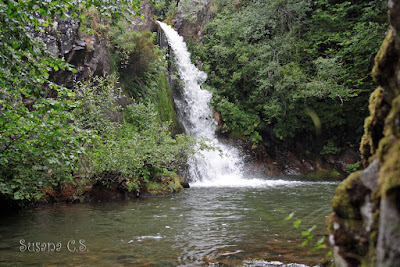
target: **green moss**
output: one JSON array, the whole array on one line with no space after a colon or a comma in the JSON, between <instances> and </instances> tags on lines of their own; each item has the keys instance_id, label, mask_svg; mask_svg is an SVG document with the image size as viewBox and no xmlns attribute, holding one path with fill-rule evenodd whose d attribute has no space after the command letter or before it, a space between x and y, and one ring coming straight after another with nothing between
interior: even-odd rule
<instances>
[{"instance_id":1,"label":"green moss","mask_svg":"<svg viewBox=\"0 0 400 267\"><path fill-rule=\"evenodd\" d=\"M156 183L150 182L152 183L148 183L146 187L146 191L152 194L163 194L167 192L169 193L167 187L162 183Z\"/></svg>"},{"instance_id":2,"label":"green moss","mask_svg":"<svg viewBox=\"0 0 400 267\"><path fill-rule=\"evenodd\" d=\"M385 156L383 165L381 167L380 175L379 179L380 191L382 197L386 197L392 189L400 188L400 141L397 141L390 149Z\"/></svg>"},{"instance_id":3,"label":"green moss","mask_svg":"<svg viewBox=\"0 0 400 267\"><path fill-rule=\"evenodd\" d=\"M398 123L400 114L400 96L397 96L392 102L392 107L390 112L385 121L385 135L386 137L381 140L379 145L378 154L380 160L381 166L381 170L379 180L380 189L379 196L383 197L387 196L389 192L393 189L400 187L400 141L398 140L400 136Z\"/></svg>"},{"instance_id":4,"label":"green moss","mask_svg":"<svg viewBox=\"0 0 400 267\"><path fill-rule=\"evenodd\" d=\"M393 67L392 69L393 64L397 64L397 48L395 38L395 34L393 28L391 27L380 49L375 58L375 64L372 72L374 80L380 85L387 83L392 77L392 73Z\"/></svg>"},{"instance_id":5,"label":"green moss","mask_svg":"<svg viewBox=\"0 0 400 267\"><path fill-rule=\"evenodd\" d=\"M157 82L159 87L156 96L155 106L158 113L161 121L171 121L170 129L172 134L176 134L184 132L183 127L176 116L174 108L174 103L172 89L169 84L166 76L160 74Z\"/></svg>"},{"instance_id":6,"label":"green moss","mask_svg":"<svg viewBox=\"0 0 400 267\"><path fill-rule=\"evenodd\" d=\"M375 154L377 150L379 144L379 140L383 137L383 122L386 116L385 110L387 110L385 106L383 91L382 87L378 87L370 96L369 104L370 116L365 119L364 128L364 134L361 141L360 149L362 157L364 161L364 165L368 165L368 160L370 161L371 156Z\"/></svg>"},{"instance_id":7,"label":"green moss","mask_svg":"<svg viewBox=\"0 0 400 267\"><path fill-rule=\"evenodd\" d=\"M385 121L386 126L385 128L385 132L384 132L386 136L390 136L394 135L398 138L400 138L399 126L396 125L398 120L400 117L400 96L397 96L397 97L393 99L391 109Z\"/></svg>"},{"instance_id":8,"label":"green moss","mask_svg":"<svg viewBox=\"0 0 400 267\"><path fill-rule=\"evenodd\" d=\"M179 192L183 190L183 187L180 182L180 176L178 176L175 172L169 171L165 169L162 169L157 175L156 179L154 179L158 182L151 182L147 184L146 191L152 194L167 194L172 193Z\"/></svg>"},{"instance_id":9,"label":"green moss","mask_svg":"<svg viewBox=\"0 0 400 267\"><path fill-rule=\"evenodd\" d=\"M336 170L322 170L320 171L310 172L306 174L306 178L310 180L312 180L319 181L328 179L331 180L339 180L344 177Z\"/></svg>"},{"instance_id":10,"label":"green moss","mask_svg":"<svg viewBox=\"0 0 400 267\"><path fill-rule=\"evenodd\" d=\"M388 138L385 137L381 139L378 146L377 152L376 154L380 162L383 162L384 160L384 156L387 152L389 148L389 143Z\"/></svg>"},{"instance_id":11,"label":"green moss","mask_svg":"<svg viewBox=\"0 0 400 267\"><path fill-rule=\"evenodd\" d=\"M181 183L181 177L177 175L176 176L174 179L173 184L174 182L175 191L178 192L182 191L184 189Z\"/></svg>"},{"instance_id":12,"label":"green moss","mask_svg":"<svg viewBox=\"0 0 400 267\"><path fill-rule=\"evenodd\" d=\"M358 214L352 204L350 194L353 189L355 180L360 180L360 176L363 171L358 171L348 176L348 178L343 181L337 188L334 196L332 202L332 207L335 213L341 218L356 219L358 218Z\"/></svg>"},{"instance_id":13,"label":"green moss","mask_svg":"<svg viewBox=\"0 0 400 267\"><path fill-rule=\"evenodd\" d=\"M382 117L380 113L383 99L383 91L381 86L379 86L371 95L369 101L369 109L372 117Z\"/></svg>"},{"instance_id":14,"label":"green moss","mask_svg":"<svg viewBox=\"0 0 400 267\"><path fill-rule=\"evenodd\" d=\"M365 119L364 126L364 134L362 137L360 147L360 151L363 159L363 163L364 165L368 165L367 163L370 156L374 154L373 143L371 131L372 119L371 115Z\"/></svg>"}]
</instances>

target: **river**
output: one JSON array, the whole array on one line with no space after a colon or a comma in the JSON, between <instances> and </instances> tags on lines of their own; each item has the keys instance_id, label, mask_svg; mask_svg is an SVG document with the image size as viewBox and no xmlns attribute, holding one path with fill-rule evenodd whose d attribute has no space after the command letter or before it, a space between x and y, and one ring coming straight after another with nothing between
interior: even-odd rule
<instances>
[{"instance_id":1,"label":"river","mask_svg":"<svg viewBox=\"0 0 400 267\"><path fill-rule=\"evenodd\" d=\"M311 246L302 247L301 242L305 240L300 233L315 224L318 228L312 232L319 237L325 233L324 221L330 210L329 206L336 184L325 182L301 182L273 180L259 187L198 187L187 189L182 194L120 202L48 206L25 210L18 214L0 219L0 265L19 266L182 266L229 266L242 265L245 260L260 259L264 261L249 262L247 266L263 266L274 261L312 265L316 265L326 251L311 252ZM301 219L300 229L294 229L293 223L295 219ZM286 216L295 211L294 219L285 221ZM39 246L28 247L28 243L40 242Z\"/></svg>"}]
</instances>

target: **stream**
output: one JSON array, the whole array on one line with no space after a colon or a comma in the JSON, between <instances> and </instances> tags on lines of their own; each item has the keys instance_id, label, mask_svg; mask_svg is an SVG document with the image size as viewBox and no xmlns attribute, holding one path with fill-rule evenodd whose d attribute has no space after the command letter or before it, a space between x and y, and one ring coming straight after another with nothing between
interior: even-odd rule
<instances>
[{"instance_id":1,"label":"stream","mask_svg":"<svg viewBox=\"0 0 400 267\"><path fill-rule=\"evenodd\" d=\"M301 247L302 237L300 233L314 225L318 226L312 233L318 236L325 234L324 221L331 211L329 206L336 184L327 182L302 182L278 180L268 180L264 185L249 187L197 187L186 189L182 194L120 202L46 206L23 211L19 214L0 219L0 265L17 266L202 266L270 266L278 262L312 265L317 264L326 251L311 252L312 246ZM293 227L294 219L302 219L298 230ZM285 221L286 216L295 211L293 219Z\"/></svg>"}]
</instances>

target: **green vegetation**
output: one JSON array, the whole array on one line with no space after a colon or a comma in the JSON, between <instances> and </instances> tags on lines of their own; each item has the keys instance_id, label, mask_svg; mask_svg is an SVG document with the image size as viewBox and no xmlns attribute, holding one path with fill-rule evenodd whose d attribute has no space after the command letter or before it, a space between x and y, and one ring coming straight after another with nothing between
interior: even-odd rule
<instances>
[{"instance_id":1,"label":"green vegetation","mask_svg":"<svg viewBox=\"0 0 400 267\"><path fill-rule=\"evenodd\" d=\"M326 250L328 247L327 241L325 235L318 234L314 232L318 226L314 225L312 226L306 230L302 230L301 233L301 240L303 240L301 244L302 248L308 246L311 252L317 251L320 250ZM303 225L302 226L302 221L301 219L297 219L293 221L293 223L292 227L300 231ZM324 259L320 261L322 262L329 262L332 257L332 252L330 251L326 253ZM293 212L287 216L284 220L285 221L289 221L296 218L294 218L295 213Z\"/></svg>"},{"instance_id":2,"label":"green vegetation","mask_svg":"<svg viewBox=\"0 0 400 267\"><path fill-rule=\"evenodd\" d=\"M80 4L60 0L51 2L13 1L0 1L0 8L0 111L0 193L12 199L39 199L43 194L43 190L47 187L56 185L61 181L71 179L71 174L76 168L79 157L84 151L79 144L87 141L89 137L86 132L74 127L70 122L74 118L70 110L76 107L77 103L70 99L75 95L72 91L58 85L49 80L50 72L63 70L76 71L64 61L53 56L46 51L45 47L34 38L32 32L44 32L43 28L51 25L56 15L64 17L68 14L73 17L79 17L82 9L93 6L99 9L101 15L120 17L130 7L138 10L137 2L115 1L112 6L105 6L102 1L80 1Z\"/></svg>"},{"instance_id":3,"label":"green vegetation","mask_svg":"<svg viewBox=\"0 0 400 267\"><path fill-rule=\"evenodd\" d=\"M55 1L39 3L28 2L2 1L0 5L0 138L0 195L7 200L37 200L47 193L70 182L74 183L78 175L85 184L92 184L97 181L107 185L125 178L128 191L139 192L142 183L150 183L160 168L174 172L181 166L193 152L194 141L184 134L171 137L170 129L176 128L170 89L163 73L166 64L159 49L154 46L153 34L128 31L121 17L129 10L139 11L138 1L113 1L112 6L100 1L80 1L79 5L64 1ZM78 17L82 22L80 35L96 34L113 44L114 58L113 62L117 67L116 75L105 77L93 77L90 81L78 82L72 91L51 81L51 73L59 71L78 72L63 60L55 57L46 51L45 47L33 35L52 25L56 15ZM119 88L117 74L125 81L131 72L134 81L122 82L123 88ZM122 96L124 92L136 98L136 102L130 98ZM118 104L121 100L127 102L122 106Z\"/></svg>"},{"instance_id":4,"label":"green vegetation","mask_svg":"<svg viewBox=\"0 0 400 267\"><path fill-rule=\"evenodd\" d=\"M352 164L348 164L346 167L346 172L350 174L360 169L361 162L359 161L356 162Z\"/></svg>"},{"instance_id":5,"label":"green vegetation","mask_svg":"<svg viewBox=\"0 0 400 267\"><path fill-rule=\"evenodd\" d=\"M168 21L171 22L172 18L174 17L178 10L178 2L180 1L172 0L156 0L150 3L152 3L153 12L156 18L164 18ZM189 3L189 1L186 2Z\"/></svg>"},{"instance_id":6,"label":"green vegetation","mask_svg":"<svg viewBox=\"0 0 400 267\"><path fill-rule=\"evenodd\" d=\"M367 114L366 102L374 86L370 73L375 55L387 29L386 0L364 1L299 0L293 1L242 1L238 4L231 1L218 0L213 2L214 14L207 28L207 32L201 44L194 41L190 43L193 59L204 63L203 68L209 75L207 82L214 91L213 105L222 115L226 129L256 144L272 130L279 139L292 139L317 145L313 152L334 154L344 147L358 144L363 130L363 119ZM315 132L323 134L319 139L315 141Z\"/></svg>"},{"instance_id":7,"label":"green vegetation","mask_svg":"<svg viewBox=\"0 0 400 267\"><path fill-rule=\"evenodd\" d=\"M150 102L154 103L160 121L171 121L171 125L170 129L175 133L182 132L178 119L176 118L173 104L172 90L169 85L165 75L167 66L163 51L158 48L155 44L155 34L148 31L142 32L129 30L129 24L125 21L120 21L112 26L110 31L112 48L111 52L113 72L120 76L121 85L125 93L130 96L141 101Z\"/></svg>"},{"instance_id":8,"label":"green vegetation","mask_svg":"<svg viewBox=\"0 0 400 267\"><path fill-rule=\"evenodd\" d=\"M123 108L116 104L120 93L114 85L112 79L106 79L97 77L87 83L78 83L75 90L77 94L76 99L81 105L74 110L75 122L79 128L87 129L97 133L97 138L90 143L85 156L86 169L82 166L85 176L91 176L105 181L112 180L116 177L140 177L141 181L147 183L155 176L157 167L172 170L178 170L186 161L188 156L194 153L194 140L185 134L177 135L173 139L168 131L170 122L161 122L152 103L133 103ZM117 117L122 117L121 121Z\"/></svg>"}]
</instances>

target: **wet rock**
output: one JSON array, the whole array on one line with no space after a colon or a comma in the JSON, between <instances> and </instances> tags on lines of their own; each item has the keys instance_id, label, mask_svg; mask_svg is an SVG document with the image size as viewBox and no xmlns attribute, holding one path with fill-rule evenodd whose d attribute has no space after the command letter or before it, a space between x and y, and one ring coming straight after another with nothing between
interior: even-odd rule
<instances>
[{"instance_id":1,"label":"wet rock","mask_svg":"<svg viewBox=\"0 0 400 267\"><path fill-rule=\"evenodd\" d=\"M339 181L343 179L342 175L335 170L317 170L308 173L304 176L308 179L306 180L323 181L330 180L335 181Z\"/></svg>"},{"instance_id":2,"label":"wet rock","mask_svg":"<svg viewBox=\"0 0 400 267\"><path fill-rule=\"evenodd\" d=\"M294 176L305 177L314 180L340 180L344 178L343 174L348 164L356 162L359 160L358 154L352 151L343 154L338 156L330 156L324 157L320 155L311 153L308 154L304 153L305 149L300 144L292 145L286 145L280 141L268 140L266 137L263 141L263 145L259 145L255 147L249 142L245 142L240 145L247 155L250 155L250 159L245 163L250 166L248 171L253 175L257 175L262 173L271 176ZM340 160L341 164L337 164Z\"/></svg>"},{"instance_id":3,"label":"wet rock","mask_svg":"<svg viewBox=\"0 0 400 267\"><path fill-rule=\"evenodd\" d=\"M334 249L335 262L341 263L344 266L359 266L362 262L361 258L367 256L370 239L369 238L371 231L371 223L368 215L366 216L370 211L365 212L366 208L366 200L369 204L369 199L364 196L370 196L370 190L365 187L360 177L362 171L360 171L349 176L343 183L338 186L332 201L332 206L334 213L330 218L329 224L331 228L331 233L330 242Z\"/></svg>"},{"instance_id":4,"label":"wet rock","mask_svg":"<svg viewBox=\"0 0 400 267\"><path fill-rule=\"evenodd\" d=\"M179 176L179 180L181 185L182 185L183 188L190 188L190 187L189 183L187 179L181 176Z\"/></svg>"},{"instance_id":5,"label":"wet rock","mask_svg":"<svg viewBox=\"0 0 400 267\"><path fill-rule=\"evenodd\" d=\"M284 172L283 170L284 175L293 176L299 175L301 174L300 169L295 167L289 166L285 166Z\"/></svg>"},{"instance_id":6,"label":"wet rock","mask_svg":"<svg viewBox=\"0 0 400 267\"><path fill-rule=\"evenodd\" d=\"M270 164L264 164L263 169L262 169L266 175L271 176L277 176L282 175L282 171L280 167L279 167L277 162L274 162Z\"/></svg>"},{"instance_id":7,"label":"wet rock","mask_svg":"<svg viewBox=\"0 0 400 267\"><path fill-rule=\"evenodd\" d=\"M365 200L365 196L371 192L363 183L360 178L361 172L358 172L351 175L344 181L340 184L336 190L334 197L332 201L332 206L333 210L338 217L345 219L360 220L361 216L360 208L363 204Z\"/></svg>"}]
</instances>

